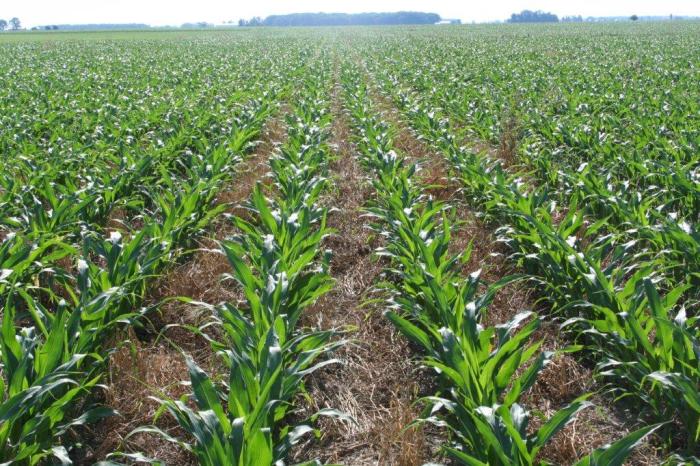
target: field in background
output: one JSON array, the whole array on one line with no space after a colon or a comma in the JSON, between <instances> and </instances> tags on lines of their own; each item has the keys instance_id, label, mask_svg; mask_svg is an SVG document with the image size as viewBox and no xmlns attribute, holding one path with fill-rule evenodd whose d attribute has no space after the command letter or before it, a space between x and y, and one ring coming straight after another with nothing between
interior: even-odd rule
<instances>
[{"instance_id":1,"label":"field in background","mask_svg":"<svg viewBox=\"0 0 700 466\"><path fill-rule=\"evenodd\" d=\"M127 464L156 460L167 464L250 465L315 461L356 465L482 464L700 464L700 337L697 319L700 277L700 22L384 27L0 33L0 249L0 464Z\"/></svg>"}]
</instances>

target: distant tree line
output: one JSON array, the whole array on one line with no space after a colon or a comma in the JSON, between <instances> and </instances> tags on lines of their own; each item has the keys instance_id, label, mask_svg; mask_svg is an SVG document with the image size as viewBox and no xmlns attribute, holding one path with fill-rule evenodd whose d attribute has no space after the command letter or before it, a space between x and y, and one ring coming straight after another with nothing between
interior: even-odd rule
<instances>
[{"instance_id":1,"label":"distant tree line","mask_svg":"<svg viewBox=\"0 0 700 466\"><path fill-rule=\"evenodd\" d=\"M263 18L259 17L256 16L248 20L242 19L239 20L238 25L242 27L249 26L253 27L256 26L262 26L264 21Z\"/></svg>"},{"instance_id":2,"label":"distant tree line","mask_svg":"<svg viewBox=\"0 0 700 466\"><path fill-rule=\"evenodd\" d=\"M180 27L184 29L199 29L213 27L214 25L210 23L206 22L189 22L187 23L183 23Z\"/></svg>"},{"instance_id":3,"label":"distant tree line","mask_svg":"<svg viewBox=\"0 0 700 466\"><path fill-rule=\"evenodd\" d=\"M31 29L34 30L44 30L48 31L55 30L82 31L116 30L148 29L150 26L146 24L132 23L120 24L101 23L97 24L66 24L52 25L36 26Z\"/></svg>"},{"instance_id":4,"label":"distant tree line","mask_svg":"<svg viewBox=\"0 0 700 466\"><path fill-rule=\"evenodd\" d=\"M513 13L508 21L510 23L545 23L558 22L559 20L558 16L552 13L540 11L523 10L522 12L518 13Z\"/></svg>"},{"instance_id":5,"label":"distant tree line","mask_svg":"<svg viewBox=\"0 0 700 466\"><path fill-rule=\"evenodd\" d=\"M9 20L9 22L3 19L0 19L0 32L4 31L9 27L11 30L16 31L21 29L21 22L18 17L13 17L13 18Z\"/></svg>"},{"instance_id":6,"label":"distant tree line","mask_svg":"<svg viewBox=\"0 0 700 466\"><path fill-rule=\"evenodd\" d=\"M372 25L407 25L434 24L442 20L438 14L421 12L396 12L394 13L362 13L356 14L334 13L301 13L282 15L273 15L266 18L255 17L248 20L241 19L238 26L273 26L277 27L292 26L349 26Z\"/></svg>"},{"instance_id":7,"label":"distant tree line","mask_svg":"<svg viewBox=\"0 0 700 466\"><path fill-rule=\"evenodd\" d=\"M579 15L577 16L566 16L562 18L561 17L561 22L573 23L577 23L584 22L583 16Z\"/></svg>"}]
</instances>

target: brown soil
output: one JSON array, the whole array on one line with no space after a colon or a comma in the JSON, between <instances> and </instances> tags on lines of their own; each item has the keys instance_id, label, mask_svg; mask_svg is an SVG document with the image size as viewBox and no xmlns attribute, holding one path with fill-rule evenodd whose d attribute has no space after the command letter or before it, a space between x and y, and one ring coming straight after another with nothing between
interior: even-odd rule
<instances>
[{"instance_id":1,"label":"brown soil","mask_svg":"<svg viewBox=\"0 0 700 466\"><path fill-rule=\"evenodd\" d=\"M307 313L307 323L324 328L346 329L345 337L352 341L335 354L345 363L311 377L308 382L311 403L300 416L304 417L322 408L335 408L352 416L356 423L347 423L331 420L321 420L322 437L318 440L309 439L294 451L294 459L314 459L351 465L420 465L426 458L426 439L421 429L402 431L417 414L411 404L420 388L412 353L406 342L381 315L381 305L363 306L385 265L373 257L373 250L380 244L367 228L367 219L363 218L363 208L374 192L365 180L367 175L355 160L347 116L343 113L339 83L333 90L332 110L334 117L331 146L336 148L337 156L330 165L334 189L327 203L338 210L329 216L329 226L337 232L327 239L324 246L332 250L331 273L336 281L336 287Z\"/></svg>"}]
</instances>

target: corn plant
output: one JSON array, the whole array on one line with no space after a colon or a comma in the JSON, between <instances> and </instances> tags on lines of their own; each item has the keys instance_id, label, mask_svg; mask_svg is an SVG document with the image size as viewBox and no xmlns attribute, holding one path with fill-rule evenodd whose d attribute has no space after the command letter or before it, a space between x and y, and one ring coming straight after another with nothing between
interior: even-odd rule
<instances>
[{"instance_id":1,"label":"corn plant","mask_svg":"<svg viewBox=\"0 0 700 466\"><path fill-rule=\"evenodd\" d=\"M14 302L4 305L2 321L2 339L0 343L0 354L4 381L0 378L0 456L10 464L35 465L52 457L62 462L68 457L68 450L55 440L72 428L112 414L111 410L100 407L86 408L80 415L73 412L72 405L95 389L100 379L99 375L88 376L83 367L92 363L88 361L101 358L96 354L81 354L71 352L70 343L66 329L72 316L64 309L58 311L50 328L25 327L18 330L14 324L15 315Z\"/></svg>"},{"instance_id":2,"label":"corn plant","mask_svg":"<svg viewBox=\"0 0 700 466\"><path fill-rule=\"evenodd\" d=\"M121 165L124 170L110 187L88 174L89 185L84 189L49 168L40 182L24 191L13 189L26 197L17 204L30 207L2 223L21 232L10 234L0 245L3 334L2 355L0 459L15 464L36 464L50 457L69 465L74 448L72 436L76 427L115 413L110 410L91 404L111 349L106 343L118 328L135 324L151 309L140 307L149 283L181 254L185 246L222 212L223 206L213 206L216 195L240 158L240 151L247 149L269 111L266 101L255 101L255 111L245 114L238 123L252 126L237 129L231 145L215 150L209 150L183 168L186 179L175 179L166 165L159 165L161 184L147 172L157 159L146 157L143 163ZM115 206L132 208L150 203L153 209L138 219L140 230L129 230L129 223L121 222L126 231L111 230L105 235L101 225ZM139 177L153 181L148 191L134 192ZM65 260L72 257L72 266L66 269ZM170 192L163 191L158 184L168 187Z\"/></svg>"},{"instance_id":3,"label":"corn plant","mask_svg":"<svg viewBox=\"0 0 700 466\"><path fill-rule=\"evenodd\" d=\"M401 90L395 77L385 88L398 94L395 101L406 111L413 126L427 139L440 147L455 168L469 195L485 211L487 218L507 224L499 229L499 236L514 252L512 257L540 286L544 296L554 307L577 324L565 327L585 334L580 340L591 351L603 355L599 370L619 400L631 397L643 400L648 418L658 421L680 418L687 432L686 451L692 452L697 441L695 402L694 371L686 369L697 366L695 353L684 348L694 348L697 336L692 326L687 330L684 323L685 310L676 303L686 297L691 289L682 282L694 280L693 266L695 245L692 227L686 223L665 219L653 198L643 202L639 196L628 199L610 179L602 179L586 164L547 181L545 185L533 188L524 183L517 173L511 174L498 163L461 146L452 122L426 100L409 91ZM660 330L684 343L674 346L656 332ZM660 289L666 289L668 299L658 299ZM685 396L670 395L680 393L674 384L687 392ZM682 376L669 376L683 366ZM664 429L666 436L672 435L668 427ZM654 299L647 297L653 288Z\"/></svg>"},{"instance_id":4,"label":"corn plant","mask_svg":"<svg viewBox=\"0 0 700 466\"><path fill-rule=\"evenodd\" d=\"M410 181L417 170L395 163L395 157L382 156L383 151L392 149L385 130L376 139L360 138L366 166L375 169L377 199L367 211L379 221L372 226L388 243L378 253L391 259L391 266L386 270L392 278L383 287L389 294L390 309L385 314L404 335L425 351L424 365L434 369L446 395L425 398L432 414L416 422L428 422L447 428L453 438L443 451L462 464L536 464L539 450L580 411L588 406L584 396L556 413L534 434L527 434L528 413L518 403L523 395L534 383L538 374L553 356L549 353L538 353L541 342L528 344L540 321L529 312L518 314L507 324L484 328L482 319L497 290L518 277L508 277L488 288L486 294L480 295L480 272L473 273L465 279L460 276L460 264L469 258L469 252L449 256L450 224L443 205L424 198L420 185ZM372 109L365 89L353 84L352 72L347 72L346 85L355 100L355 115L367 115ZM377 120L365 116L355 122L360 128L372 125Z\"/></svg>"},{"instance_id":5,"label":"corn plant","mask_svg":"<svg viewBox=\"0 0 700 466\"><path fill-rule=\"evenodd\" d=\"M303 436L315 430L311 426L320 415L343 417L334 410L323 410L302 423L290 424L289 417L297 396L304 391L304 379L312 372L339 361L325 357L343 342L335 339L336 331L316 331L298 328L303 311L332 288L333 281L328 273L328 255L320 252L321 241L331 232L326 226L327 209L319 206L319 197L327 184L323 174L327 157L324 144L326 133L323 129L329 122L325 112L316 109L323 102L301 100L296 108L295 118L289 118L289 139L278 154L269 161L277 197L267 197L261 185L256 185L247 206L253 219L232 218L239 234L221 244L233 271L231 275L246 297L242 306L225 303L215 309L213 320L201 329L203 333L212 326L221 328L216 337L209 337L213 348L222 359L228 371L226 379L217 384L192 361L188 362L196 410L183 400L160 400L161 404L193 438L192 442L173 438L155 427L140 428L136 432L154 432L194 453L201 464L213 465L226 464L237 465L282 464L292 447Z\"/></svg>"}]
</instances>

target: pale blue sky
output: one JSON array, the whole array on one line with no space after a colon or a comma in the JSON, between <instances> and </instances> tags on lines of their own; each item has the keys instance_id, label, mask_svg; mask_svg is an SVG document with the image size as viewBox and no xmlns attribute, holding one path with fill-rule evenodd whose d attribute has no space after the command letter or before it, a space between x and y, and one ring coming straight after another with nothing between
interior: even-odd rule
<instances>
[{"instance_id":1,"label":"pale blue sky","mask_svg":"<svg viewBox=\"0 0 700 466\"><path fill-rule=\"evenodd\" d=\"M155 25L177 25L189 21L207 21L215 23L258 15L263 16L294 12L347 12L408 10L436 12L446 18L459 18L465 21L489 21L507 18L511 13L525 9L540 9L553 12L559 15L607 16L652 15L685 15L700 16L700 0L488 0L484 1L464 0L324 0L295 0L291 1L275 0L105 0L0 0L0 18L19 17L25 26L72 23L118 23L137 22Z\"/></svg>"}]
</instances>

